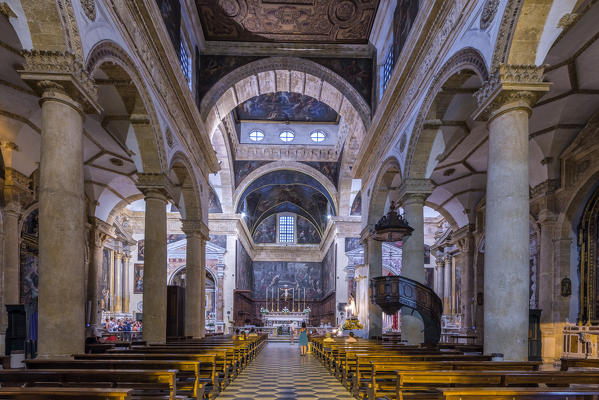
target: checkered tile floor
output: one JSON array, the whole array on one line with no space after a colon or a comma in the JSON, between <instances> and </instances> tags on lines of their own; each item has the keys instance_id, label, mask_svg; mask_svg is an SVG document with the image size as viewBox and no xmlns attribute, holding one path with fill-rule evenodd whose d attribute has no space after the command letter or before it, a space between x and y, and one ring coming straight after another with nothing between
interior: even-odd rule
<instances>
[{"instance_id":1,"label":"checkered tile floor","mask_svg":"<svg viewBox=\"0 0 599 400\"><path fill-rule=\"evenodd\" d=\"M300 357L299 352L299 346L286 343L271 343L267 344L257 357L224 392L218 396L218 400L230 399L293 400L313 399L318 400L354 400L349 392L311 355Z\"/></svg>"}]
</instances>

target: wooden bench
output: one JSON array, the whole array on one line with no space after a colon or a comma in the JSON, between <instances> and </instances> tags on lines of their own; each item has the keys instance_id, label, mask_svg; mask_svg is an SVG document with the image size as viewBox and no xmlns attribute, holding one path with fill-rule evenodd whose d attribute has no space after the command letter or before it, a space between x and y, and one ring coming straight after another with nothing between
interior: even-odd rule
<instances>
[{"instance_id":1,"label":"wooden bench","mask_svg":"<svg viewBox=\"0 0 599 400\"><path fill-rule=\"evenodd\" d=\"M131 395L135 398L167 399L172 400L176 399L176 370L102 370L68 369L34 370L13 369L0 371L0 383L2 387L82 387L94 387L125 388L135 389Z\"/></svg>"},{"instance_id":2,"label":"wooden bench","mask_svg":"<svg viewBox=\"0 0 599 400\"><path fill-rule=\"evenodd\" d=\"M433 396L443 387L467 386L486 387L507 387L528 386L535 387L539 385L545 385L551 387L568 387L572 384L583 385L595 384L599 383L599 371L578 371L572 372L554 371L459 371L398 371L394 390L388 386L388 383L374 386L369 393L369 400L379 398L383 395L387 398L400 400L413 398L414 396L429 394Z\"/></svg>"},{"instance_id":3,"label":"wooden bench","mask_svg":"<svg viewBox=\"0 0 599 400\"><path fill-rule=\"evenodd\" d=\"M140 370L178 370L177 379L177 391L181 394L189 396L199 400L203 398L206 388L200 377L200 362L196 361L174 360L68 360L36 359L24 361L28 369L82 369L115 370L129 369Z\"/></svg>"},{"instance_id":4,"label":"wooden bench","mask_svg":"<svg viewBox=\"0 0 599 400\"><path fill-rule=\"evenodd\" d=\"M59 400L70 399L107 400L126 400L130 399L131 389L90 388L83 389L79 388L46 388L33 387L29 388L0 388L0 399L23 400Z\"/></svg>"},{"instance_id":5,"label":"wooden bench","mask_svg":"<svg viewBox=\"0 0 599 400\"><path fill-rule=\"evenodd\" d=\"M483 399L496 400L568 400L595 400L599 399L599 389L593 388L571 388L555 390L544 388L481 388L471 387L469 388L454 388L440 389L440 399L449 400L479 400Z\"/></svg>"},{"instance_id":6,"label":"wooden bench","mask_svg":"<svg viewBox=\"0 0 599 400\"><path fill-rule=\"evenodd\" d=\"M599 359L569 359L561 358L561 370L566 371L570 368L599 368Z\"/></svg>"}]
</instances>

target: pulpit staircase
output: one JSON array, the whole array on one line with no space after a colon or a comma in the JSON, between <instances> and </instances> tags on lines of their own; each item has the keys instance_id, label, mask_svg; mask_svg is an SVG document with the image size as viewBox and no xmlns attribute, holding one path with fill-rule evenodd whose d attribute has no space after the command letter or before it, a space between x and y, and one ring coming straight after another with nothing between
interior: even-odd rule
<instances>
[{"instance_id":1,"label":"pulpit staircase","mask_svg":"<svg viewBox=\"0 0 599 400\"><path fill-rule=\"evenodd\" d=\"M424 323L424 345L434 345L439 343L441 335L441 318L443 311L442 301L433 290L418 282L402 276L381 276L370 279L371 293L371 302L378 305L386 314L393 315L400 310L406 308L416 311L421 317Z\"/></svg>"}]
</instances>

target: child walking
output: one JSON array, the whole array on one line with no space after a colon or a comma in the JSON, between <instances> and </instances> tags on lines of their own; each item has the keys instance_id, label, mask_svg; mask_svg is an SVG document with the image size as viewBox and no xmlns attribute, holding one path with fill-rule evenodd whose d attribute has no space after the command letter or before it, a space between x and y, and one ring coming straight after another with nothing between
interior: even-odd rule
<instances>
[{"instance_id":1,"label":"child walking","mask_svg":"<svg viewBox=\"0 0 599 400\"><path fill-rule=\"evenodd\" d=\"M308 346L308 340L306 324L304 321L301 326L299 338L300 348L300 353L302 356L306 355Z\"/></svg>"}]
</instances>

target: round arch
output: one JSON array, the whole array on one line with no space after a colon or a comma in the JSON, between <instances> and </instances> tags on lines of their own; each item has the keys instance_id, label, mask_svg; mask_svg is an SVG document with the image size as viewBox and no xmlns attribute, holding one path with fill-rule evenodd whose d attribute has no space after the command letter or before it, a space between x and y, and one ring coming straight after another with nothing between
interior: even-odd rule
<instances>
[{"instance_id":1,"label":"round arch","mask_svg":"<svg viewBox=\"0 0 599 400\"><path fill-rule=\"evenodd\" d=\"M130 116L132 120L135 119L140 129L134 129L139 148L141 160L141 172L149 173L164 173L166 156L157 114L150 95L139 72L126 52L117 44L109 40L98 42L89 53L86 64L86 70L92 76L100 71L103 66L117 66L125 72L131 81L130 88L136 92L134 109Z\"/></svg>"},{"instance_id":2,"label":"round arch","mask_svg":"<svg viewBox=\"0 0 599 400\"><path fill-rule=\"evenodd\" d=\"M336 189L332 182L320 172L314 168L298 162L282 161L275 162L272 162L256 169L243 179L236 189L233 195L233 210L237 210L239 201L245 191L255 180L264 175L271 172L281 170L289 170L303 173L313 178L323 185L332 199L334 204L335 210L339 210L338 198L338 194Z\"/></svg>"},{"instance_id":3,"label":"round arch","mask_svg":"<svg viewBox=\"0 0 599 400\"><path fill-rule=\"evenodd\" d=\"M392 185L395 184L399 185L403 179L400 164L395 156L391 156L384 161L380 167L371 190L372 190L368 205L368 209L366 218L362 218L370 225L376 224L381 217L385 214L385 208Z\"/></svg>"},{"instance_id":4,"label":"round arch","mask_svg":"<svg viewBox=\"0 0 599 400\"><path fill-rule=\"evenodd\" d=\"M453 76L465 70L473 71L479 78L483 82L489 80L489 74L483 56L476 50L472 48L466 48L459 51L447 60L436 75L426 95L422 104L411 134L405 162L405 177L417 179L422 179L426 178L426 172L428 161L436 133L436 131L423 129L426 119L437 96L441 91L444 84Z\"/></svg>"},{"instance_id":5,"label":"round arch","mask_svg":"<svg viewBox=\"0 0 599 400\"><path fill-rule=\"evenodd\" d=\"M194 171L188 158L182 152L178 152L171 158L171 164L169 168L169 175L176 184L178 192L174 203L181 212L183 219L190 219L203 220L203 210L207 209L207 205L201 203L206 196L201 195L200 187L195 177Z\"/></svg>"}]
</instances>

